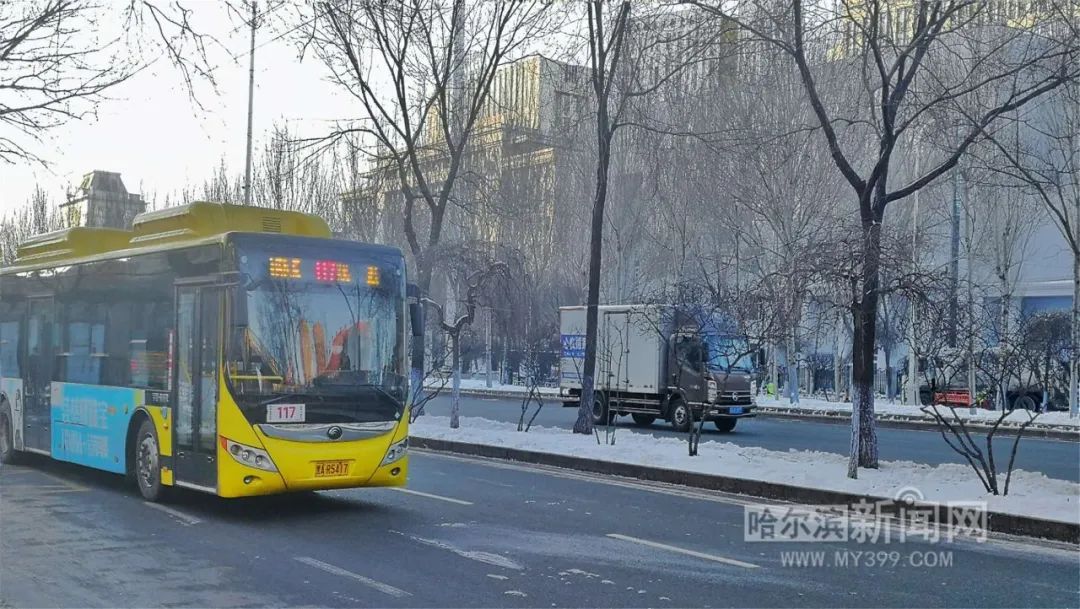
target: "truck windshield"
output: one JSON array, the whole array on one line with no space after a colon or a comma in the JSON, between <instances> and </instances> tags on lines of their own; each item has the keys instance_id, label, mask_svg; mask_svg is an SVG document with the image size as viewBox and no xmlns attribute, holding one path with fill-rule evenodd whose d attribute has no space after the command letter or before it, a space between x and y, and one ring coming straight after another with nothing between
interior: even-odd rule
<instances>
[{"instance_id":1,"label":"truck windshield","mask_svg":"<svg viewBox=\"0 0 1080 609\"><path fill-rule=\"evenodd\" d=\"M280 399L298 398L307 402L337 403L333 409L370 407L374 411L392 410L399 413L405 401L406 383L402 353L403 301L398 279L389 270L362 263L244 255L241 260L251 260L249 272L241 271L246 280L236 293L236 310L230 331L226 369L232 390L242 406L266 405ZM259 270L270 266L270 274ZM379 417L347 417L369 419Z\"/></svg>"},{"instance_id":2,"label":"truck windshield","mask_svg":"<svg viewBox=\"0 0 1080 609\"><path fill-rule=\"evenodd\" d=\"M708 365L711 370L724 372L733 371L751 372L753 367L749 348L747 342L740 337L705 334L704 338L708 351Z\"/></svg>"}]
</instances>

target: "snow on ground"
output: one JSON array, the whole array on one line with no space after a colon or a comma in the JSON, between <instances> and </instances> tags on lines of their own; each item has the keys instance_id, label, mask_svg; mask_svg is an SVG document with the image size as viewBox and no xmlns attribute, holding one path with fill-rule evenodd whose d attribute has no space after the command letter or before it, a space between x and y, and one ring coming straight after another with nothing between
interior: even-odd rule
<instances>
[{"instance_id":1,"label":"snow on ground","mask_svg":"<svg viewBox=\"0 0 1080 609\"><path fill-rule=\"evenodd\" d=\"M817 398L801 397L799 405L790 404L788 398L758 397L759 406L815 412L823 414L830 411L850 414L852 406L850 402L831 402ZM899 415L932 419L923 413L918 406L895 403L891 404L883 399L877 398L874 407L876 414L890 416ZM1033 425L1059 427L1069 429L1080 429L1080 418L1070 418L1069 412L1048 412L1040 415ZM972 414L968 408L957 408L956 413L966 421L971 420L983 423L993 423L1002 412L983 409L978 409ZM1006 417L1005 424L1019 424L1029 420L1025 411L1015 410ZM943 406L938 409L950 419L952 416L948 408Z\"/></svg>"},{"instance_id":2,"label":"snow on ground","mask_svg":"<svg viewBox=\"0 0 1080 609\"><path fill-rule=\"evenodd\" d=\"M516 424L499 422L477 417L462 417L460 429L449 429L449 417L423 416L410 427L412 436L512 448L616 462L635 464L838 491L883 498L894 498L901 489L915 487L927 501L987 501L989 510L1069 522L1080 523L1080 484L1048 478L1043 474L1018 470L1013 473L1008 497L996 497L987 494L971 468L957 463L932 466L905 461L882 462L879 470L860 470L857 481L846 478L847 460L845 456L812 451L772 451L757 447L745 447L726 442L701 441L698 457L689 457L685 440L680 438L659 438L618 428L615 446L599 444L594 436L575 435L562 429L535 426L527 433L516 431Z\"/></svg>"}]
</instances>

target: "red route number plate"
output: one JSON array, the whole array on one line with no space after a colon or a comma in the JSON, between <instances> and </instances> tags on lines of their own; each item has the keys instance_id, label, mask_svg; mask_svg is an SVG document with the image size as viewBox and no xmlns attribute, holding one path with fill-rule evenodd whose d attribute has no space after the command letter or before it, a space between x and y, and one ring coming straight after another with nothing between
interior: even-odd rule
<instances>
[{"instance_id":1,"label":"red route number plate","mask_svg":"<svg viewBox=\"0 0 1080 609\"><path fill-rule=\"evenodd\" d=\"M306 417L305 404L281 404L272 404L267 406L267 415L266 419L268 423L300 423L305 422Z\"/></svg>"},{"instance_id":2,"label":"red route number plate","mask_svg":"<svg viewBox=\"0 0 1080 609\"><path fill-rule=\"evenodd\" d=\"M345 476L348 472L349 460L337 460L335 461L323 461L315 462L315 477Z\"/></svg>"}]
</instances>

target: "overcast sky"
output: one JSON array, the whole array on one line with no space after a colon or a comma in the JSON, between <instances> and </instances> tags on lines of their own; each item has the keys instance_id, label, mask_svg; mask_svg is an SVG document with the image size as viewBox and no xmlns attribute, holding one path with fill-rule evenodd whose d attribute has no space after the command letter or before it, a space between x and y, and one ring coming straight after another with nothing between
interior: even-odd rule
<instances>
[{"instance_id":1,"label":"overcast sky","mask_svg":"<svg viewBox=\"0 0 1080 609\"><path fill-rule=\"evenodd\" d=\"M218 95L204 89L198 97L205 109L199 110L190 100L178 73L163 59L130 80L110 90L110 99L101 102L96 116L51 131L45 144L33 149L52 164L48 169L30 165L0 166L0 214L26 204L37 182L44 187L54 203L62 202L66 186L76 184L84 173L97 169L120 172L129 191L165 198L166 193L177 192L187 184L200 184L213 172L223 155L232 173L244 171L247 96L249 31L214 2L200 2L193 5L206 29L214 32L228 49L210 49L212 65L217 63ZM318 134L330 128L327 120L349 116L349 98L324 79L326 72L320 61L309 54L301 64L295 48L287 39L272 41L276 34L267 30L258 33L256 59L254 134L256 152L275 122L288 124L290 130L302 134ZM229 55L243 55L237 63Z\"/></svg>"}]
</instances>

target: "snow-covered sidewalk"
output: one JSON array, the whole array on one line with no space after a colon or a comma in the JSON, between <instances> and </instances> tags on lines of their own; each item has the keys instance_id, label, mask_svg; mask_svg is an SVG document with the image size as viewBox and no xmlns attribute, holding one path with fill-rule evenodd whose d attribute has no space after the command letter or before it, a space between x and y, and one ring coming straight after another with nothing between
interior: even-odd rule
<instances>
[{"instance_id":1,"label":"snow-covered sidewalk","mask_svg":"<svg viewBox=\"0 0 1080 609\"><path fill-rule=\"evenodd\" d=\"M990 511L1080 524L1080 484L1048 478L1042 474L1018 470L1013 472L1009 495L1004 497L987 494L971 468L965 465L947 464L932 466L905 461L881 462L879 470L860 470L857 481L846 478L847 458L841 455L811 451L775 451L714 441L701 441L698 457L688 457L685 439L655 437L619 428L615 446L599 444L595 437L572 434L563 429L534 426L529 433L517 432L516 425L475 417L462 417L460 429L450 429L447 417L423 416L412 425L410 434L416 437L510 448L605 461L655 467L849 493L885 499L894 498L903 489L914 488L929 502L964 501L985 501Z\"/></svg>"}]
</instances>

